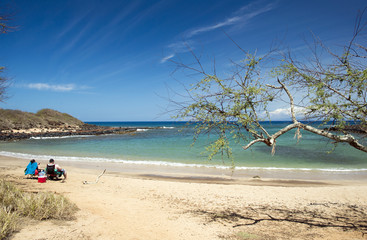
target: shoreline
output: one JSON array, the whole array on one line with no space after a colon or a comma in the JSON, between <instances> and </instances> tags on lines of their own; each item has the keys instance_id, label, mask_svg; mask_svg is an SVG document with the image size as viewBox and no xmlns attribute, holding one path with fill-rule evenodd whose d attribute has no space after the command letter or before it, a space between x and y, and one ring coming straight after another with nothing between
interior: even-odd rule
<instances>
[{"instance_id":1,"label":"shoreline","mask_svg":"<svg viewBox=\"0 0 367 240\"><path fill-rule=\"evenodd\" d=\"M131 161L118 162L112 161L94 161L78 160L78 157L73 157L69 159L41 155L39 156L26 154L23 156L10 156L0 152L0 159L12 159L16 162L22 161L26 162L33 158L43 166L47 165L49 159L53 158L62 165L84 169L97 170L101 171L105 169L109 172L130 176L139 176L159 179L188 180L196 181L203 179L210 181L214 179L232 182L233 184L243 182L250 181L268 180L303 181L367 181L367 170L335 170L337 171L314 169L296 169L292 168L288 169L276 168L257 168L233 169L230 167L220 167L199 165L195 166L191 164L186 165L182 164L177 165L173 164L160 162L160 164L138 161L138 163Z\"/></svg>"},{"instance_id":2,"label":"shoreline","mask_svg":"<svg viewBox=\"0 0 367 240\"><path fill-rule=\"evenodd\" d=\"M145 171L145 169L155 169L157 176L162 171L188 174L192 173L196 174L221 175L239 178L251 178L257 176L264 178L307 179L323 180L332 179L362 180L367 178L367 166L364 157L357 153L337 149L333 155L326 155L326 145L320 150L312 152L313 148L320 144L312 140L302 142L306 144L297 148L292 138L286 140L279 148L277 154L274 158L262 148L240 153L238 147L234 151L235 170L233 172L231 161L220 160L220 156L213 161L209 161L200 153L209 139L199 143L194 148L190 149L191 139L191 133L179 134L178 126L161 127L165 124L151 124L150 127L160 128L178 128L172 130L153 130L146 133L141 131L148 128L138 124L128 127L137 131L126 135L115 134L98 136L88 135L59 136L55 139L48 137L44 139L34 139L2 143L3 149L10 151L4 155L25 158L32 158L46 160L53 158L59 161L72 162L97 162L112 166L127 172ZM122 123L112 126L126 128ZM20 151L25 153L16 153Z\"/></svg>"}]
</instances>

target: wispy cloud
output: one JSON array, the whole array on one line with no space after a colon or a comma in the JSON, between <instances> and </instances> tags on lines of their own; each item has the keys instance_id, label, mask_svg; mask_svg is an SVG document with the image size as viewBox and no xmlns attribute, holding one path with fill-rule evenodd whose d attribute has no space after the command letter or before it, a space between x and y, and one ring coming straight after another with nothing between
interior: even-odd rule
<instances>
[{"instance_id":1,"label":"wispy cloud","mask_svg":"<svg viewBox=\"0 0 367 240\"><path fill-rule=\"evenodd\" d=\"M92 25L90 21L89 23L84 26L71 40L67 42L61 50L62 53L67 52L74 49L74 48L86 35L88 31L91 27Z\"/></svg>"},{"instance_id":2,"label":"wispy cloud","mask_svg":"<svg viewBox=\"0 0 367 240\"><path fill-rule=\"evenodd\" d=\"M166 56L163 58L162 58L160 62L163 63L171 59L175 56L175 54L171 54L167 56Z\"/></svg>"},{"instance_id":3,"label":"wispy cloud","mask_svg":"<svg viewBox=\"0 0 367 240\"><path fill-rule=\"evenodd\" d=\"M225 20L221 22L217 23L213 25L208 26L195 29L194 29L190 31L189 32L186 37L190 38L194 36L195 35L202 33L211 31L223 27L232 25L242 20L242 17L237 16Z\"/></svg>"},{"instance_id":4,"label":"wispy cloud","mask_svg":"<svg viewBox=\"0 0 367 240\"><path fill-rule=\"evenodd\" d=\"M183 53L192 50L194 43L192 40L188 40L186 41L179 41L171 44L167 46L169 54L168 54L161 59L160 63L164 63L170 59L174 58L175 57L177 53Z\"/></svg>"},{"instance_id":5,"label":"wispy cloud","mask_svg":"<svg viewBox=\"0 0 367 240\"><path fill-rule=\"evenodd\" d=\"M263 13L270 11L275 8L276 4L270 3L264 6L262 5L258 7L262 1L260 1L255 4L255 3L248 4L242 7L233 13L232 12L231 16L216 23L209 25L201 27L190 29L183 34L183 38L187 40L185 41L180 41L169 45L168 48L171 49L171 53L164 57L161 61L161 63L168 61L166 60L175 57L175 53L184 52L188 51L187 48L183 49L183 46L187 46L187 42L195 36L201 34L202 34L226 27L229 27L248 23L252 19Z\"/></svg>"},{"instance_id":6,"label":"wispy cloud","mask_svg":"<svg viewBox=\"0 0 367 240\"><path fill-rule=\"evenodd\" d=\"M43 91L41 90L48 91L67 92L68 92L79 89L75 84L65 84L55 85L44 83L31 83L24 86L26 87L26 88L38 90Z\"/></svg>"},{"instance_id":7,"label":"wispy cloud","mask_svg":"<svg viewBox=\"0 0 367 240\"><path fill-rule=\"evenodd\" d=\"M180 41L173 43L169 45L168 46L169 49L174 50L177 52L183 52L188 51L189 47L190 46L194 43L193 42L192 40L187 40L185 41Z\"/></svg>"},{"instance_id":8,"label":"wispy cloud","mask_svg":"<svg viewBox=\"0 0 367 240\"><path fill-rule=\"evenodd\" d=\"M270 11L274 9L275 5L274 3L270 3L266 5L259 8L255 8L253 3L244 6L232 14L232 16L221 21L217 23L210 25L189 30L187 34L186 33L186 37L190 38L196 35L207 32L222 28L228 26L232 26L241 23L245 23L263 13Z\"/></svg>"},{"instance_id":9,"label":"wispy cloud","mask_svg":"<svg viewBox=\"0 0 367 240\"><path fill-rule=\"evenodd\" d=\"M70 22L62 29L61 30L57 36L58 41L59 40L63 38L66 35L74 30L79 24L83 22L90 13L92 11L89 9L87 9L82 12L79 12L77 17L73 18L71 18Z\"/></svg>"}]
</instances>

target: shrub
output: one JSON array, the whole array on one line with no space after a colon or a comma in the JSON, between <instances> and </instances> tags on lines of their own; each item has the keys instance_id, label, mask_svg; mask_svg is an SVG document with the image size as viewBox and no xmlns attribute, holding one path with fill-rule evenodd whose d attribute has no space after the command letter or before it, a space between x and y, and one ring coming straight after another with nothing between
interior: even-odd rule
<instances>
[{"instance_id":1,"label":"shrub","mask_svg":"<svg viewBox=\"0 0 367 240\"><path fill-rule=\"evenodd\" d=\"M37 220L55 219L62 220L70 220L74 218L74 213L77 209L76 205L72 203L66 198L64 196L58 195L51 193L40 193L36 194L25 194L22 199L22 200L18 202L18 212L22 215L26 217L30 217Z\"/></svg>"},{"instance_id":2,"label":"shrub","mask_svg":"<svg viewBox=\"0 0 367 240\"><path fill-rule=\"evenodd\" d=\"M58 220L70 220L74 218L74 214L78 209L76 205L63 196L52 193L30 193L21 191L17 187L10 183L0 179L0 240L7 237L16 230L20 217L26 217L37 220L57 219Z\"/></svg>"}]
</instances>

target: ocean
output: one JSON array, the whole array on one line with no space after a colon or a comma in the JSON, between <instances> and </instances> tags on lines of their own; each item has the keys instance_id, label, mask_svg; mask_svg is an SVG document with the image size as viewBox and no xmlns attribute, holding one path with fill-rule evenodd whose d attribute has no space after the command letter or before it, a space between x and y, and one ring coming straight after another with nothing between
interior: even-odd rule
<instances>
[{"instance_id":1,"label":"ocean","mask_svg":"<svg viewBox=\"0 0 367 240\"><path fill-rule=\"evenodd\" d=\"M133 134L121 134L90 136L78 136L51 138L42 138L0 143L0 155L19 157L28 159L32 158L46 160L50 158L65 161L75 161L126 163L144 165L229 169L233 166L237 169L293 170L311 171L315 170L329 172L362 172L367 173L367 154L357 150L345 144L338 144L335 150L331 140L301 130L302 137L298 143L294 136L295 131L291 131L277 139L276 151L274 156L270 155L272 149L261 143L256 144L247 150L243 150L240 145L233 143L233 160L219 156L209 162L204 150L207 145L214 140L214 136L201 136L193 146L193 128L186 127L186 122L87 122L95 125L119 127L137 127L138 131ZM274 132L285 126L288 122L273 122L265 124L270 133ZM157 127L154 129L146 129L149 127Z\"/></svg>"}]
</instances>

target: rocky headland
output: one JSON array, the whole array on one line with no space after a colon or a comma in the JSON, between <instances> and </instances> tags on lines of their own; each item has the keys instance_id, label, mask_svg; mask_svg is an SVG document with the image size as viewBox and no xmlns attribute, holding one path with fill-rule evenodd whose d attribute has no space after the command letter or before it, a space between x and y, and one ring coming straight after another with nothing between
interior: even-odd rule
<instances>
[{"instance_id":1,"label":"rocky headland","mask_svg":"<svg viewBox=\"0 0 367 240\"><path fill-rule=\"evenodd\" d=\"M341 132L354 133L360 134L367 135L367 126L361 124L358 124L354 125L350 125L346 126L342 129L338 128L334 126L327 128L326 129L326 130L331 131Z\"/></svg>"},{"instance_id":2,"label":"rocky headland","mask_svg":"<svg viewBox=\"0 0 367 240\"><path fill-rule=\"evenodd\" d=\"M68 114L59 112L51 109L42 109L36 113L22 112L24 111L5 109L0 109L0 141L28 139L34 137L56 137L78 135L90 135L113 134L120 134L133 133L137 131L137 128L129 127L112 127L98 126L85 123Z\"/></svg>"}]
</instances>

